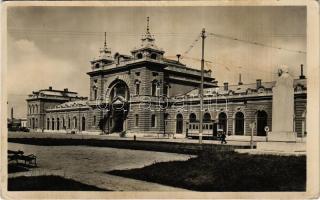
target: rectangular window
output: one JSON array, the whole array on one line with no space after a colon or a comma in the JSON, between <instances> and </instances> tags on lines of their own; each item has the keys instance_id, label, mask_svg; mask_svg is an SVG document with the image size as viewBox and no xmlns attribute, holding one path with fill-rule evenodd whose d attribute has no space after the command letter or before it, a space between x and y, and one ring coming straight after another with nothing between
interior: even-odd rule
<instances>
[{"instance_id":1,"label":"rectangular window","mask_svg":"<svg viewBox=\"0 0 320 200\"><path fill-rule=\"evenodd\" d=\"M153 114L151 117L151 127L156 127L156 115Z\"/></svg>"},{"instance_id":2,"label":"rectangular window","mask_svg":"<svg viewBox=\"0 0 320 200\"><path fill-rule=\"evenodd\" d=\"M135 116L135 127L138 127L139 125L139 115L137 113Z\"/></svg>"},{"instance_id":3,"label":"rectangular window","mask_svg":"<svg viewBox=\"0 0 320 200\"><path fill-rule=\"evenodd\" d=\"M93 126L97 125L96 124L96 116L93 116Z\"/></svg>"}]
</instances>

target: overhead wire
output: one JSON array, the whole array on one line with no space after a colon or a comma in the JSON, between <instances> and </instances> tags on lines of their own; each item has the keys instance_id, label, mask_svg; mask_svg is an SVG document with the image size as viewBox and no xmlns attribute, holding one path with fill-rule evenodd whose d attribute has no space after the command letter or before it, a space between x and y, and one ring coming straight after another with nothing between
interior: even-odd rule
<instances>
[{"instance_id":1,"label":"overhead wire","mask_svg":"<svg viewBox=\"0 0 320 200\"><path fill-rule=\"evenodd\" d=\"M208 36L212 36L225 39L236 41L242 42L250 44L264 47L271 48L279 50L282 50L290 52L298 53L302 54L306 54L306 51L299 50L295 50L282 47L279 47L262 43L260 42L253 41L242 39L235 37L228 36L220 34L212 33L208 32L210 33L207 33Z\"/></svg>"}]
</instances>

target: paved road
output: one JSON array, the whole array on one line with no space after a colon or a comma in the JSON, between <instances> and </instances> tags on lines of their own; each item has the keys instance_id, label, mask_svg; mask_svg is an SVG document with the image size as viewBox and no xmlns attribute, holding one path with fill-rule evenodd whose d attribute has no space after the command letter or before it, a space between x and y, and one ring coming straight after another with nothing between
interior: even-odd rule
<instances>
[{"instance_id":1,"label":"paved road","mask_svg":"<svg viewBox=\"0 0 320 200\"><path fill-rule=\"evenodd\" d=\"M64 176L86 184L95 185L98 187L119 191L181 191L184 189L170 187L158 184L115 176L106 174L105 172L117 169L139 168L157 162L162 162L174 160L187 160L192 156L188 155L169 153L135 150L121 149L102 147L76 146L45 146L29 145L13 143L9 143L7 147L11 150L21 150L28 154L36 154L39 165L39 169L38 169L28 173L32 175L49 174L56 174Z\"/></svg>"}]
</instances>

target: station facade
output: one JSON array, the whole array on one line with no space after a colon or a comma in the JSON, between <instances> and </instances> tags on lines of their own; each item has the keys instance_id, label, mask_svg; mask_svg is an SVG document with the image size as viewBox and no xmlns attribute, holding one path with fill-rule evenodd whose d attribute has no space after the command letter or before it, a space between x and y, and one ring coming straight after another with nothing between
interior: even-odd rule
<instances>
[{"instance_id":1,"label":"station facade","mask_svg":"<svg viewBox=\"0 0 320 200\"><path fill-rule=\"evenodd\" d=\"M27 117L28 127L36 131L51 132L67 132L101 134L120 133L124 135L139 134L147 136L156 134L161 135L173 134L178 137L196 136L199 131L200 106L199 89L201 77L201 71L187 66L178 60L164 58L165 51L157 46L148 26L140 45L132 50L130 55L125 55L118 53L112 54L105 41L103 48L101 48L99 57L90 62L91 71L87 72L90 78L90 94L89 98L79 97L77 93L65 89L61 91L50 88L34 92L27 98L28 113ZM251 129L249 124L255 121L254 135L261 136L266 136L265 126L268 126L272 131L272 92L275 82L263 82L259 79L253 84L243 84L240 79L238 85L230 85L226 83L219 85L213 77L212 71L206 70L204 74L203 135L211 136L219 129L230 135L251 135ZM306 79L302 72L300 78L294 81L294 109L295 113L294 120L294 130L300 136L306 134L306 112L307 94Z\"/></svg>"}]
</instances>

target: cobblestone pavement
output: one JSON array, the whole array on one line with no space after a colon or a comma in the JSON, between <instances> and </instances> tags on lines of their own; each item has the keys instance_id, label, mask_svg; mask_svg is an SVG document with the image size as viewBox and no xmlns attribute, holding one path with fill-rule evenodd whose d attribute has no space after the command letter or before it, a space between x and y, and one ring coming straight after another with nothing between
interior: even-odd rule
<instances>
[{"instance_id":1,"label":"cobblestone pavement","mask_svg":"<svg viewBox=\"0 0 320 200\"><path fill-rule=\"evenodd\" d=\"M29 145L13 143L8 143L8 149L13 150L21 150L25 152L25 154L34 154L37 156L37 160L39 167L28 172L16 174L9 174L10 177L21 175L33 176L38 175L58 175L73 179L80 182L96 186L102 188L119 191L182 191L183 189L166 186L154 183L120 177L107 174L105 172L117 169L122 169L139 168L157 162L164 162L174 160L186 160L193 156L187 155L171 153L145 151L137 150L120 149L104 147L72 146L47 146Z\"/></svg>"}]
</instances>

